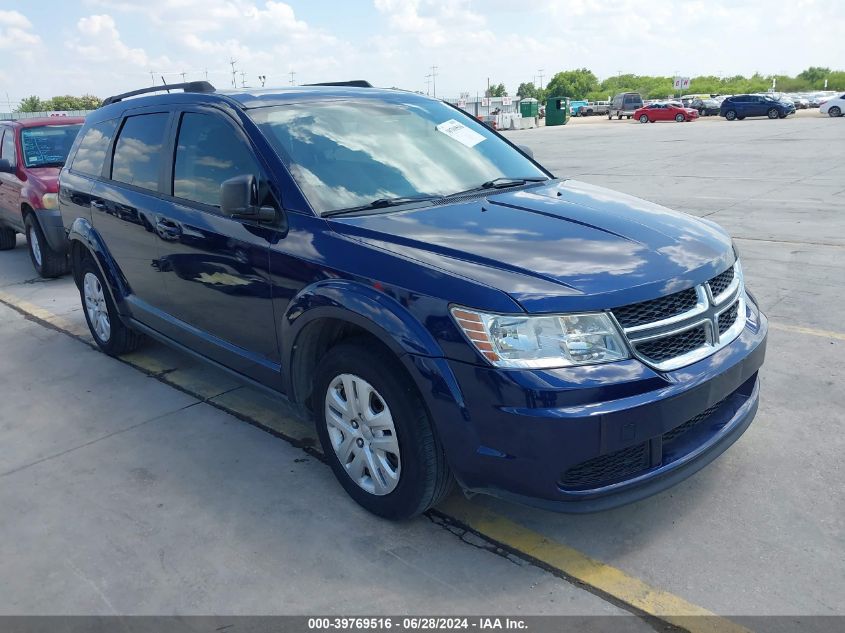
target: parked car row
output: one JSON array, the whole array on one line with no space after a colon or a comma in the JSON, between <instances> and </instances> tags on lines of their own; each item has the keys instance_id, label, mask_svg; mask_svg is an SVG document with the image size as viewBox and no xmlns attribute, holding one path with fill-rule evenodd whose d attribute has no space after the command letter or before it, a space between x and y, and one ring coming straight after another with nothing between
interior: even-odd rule
<instances>
[{"instance_id":1,"label":"parked car row","mask_svg":"<svg viewBox=\"0 0 845 633\"><path fill-rule=\"evenodd\" d=\"M205 81L144 89L110 97L83 122L62 121L64 128L3 123L4 175L25 181L3 204L13 219L2 234L6 248L35 216L42 231L26 233L44 247L43 236L71 271L93 340L103 352L116 356L137 348L145 336L179 348L284 396L314 421L325 457L345 491L368 511L394 520L417 515L442 499L456 480L467 492L482 492L559 511L593 511L631 502L676 484L716 458L743 434L756 414L768 324L745 285L740 259L729 235L715 223L553 174L504 137L455 107L424 95L375 88L358 81L274 90L218 93ZM40 185L41 202L25 212L20 193L63 161L58 185Z\"/></svg>"}]
</instances>

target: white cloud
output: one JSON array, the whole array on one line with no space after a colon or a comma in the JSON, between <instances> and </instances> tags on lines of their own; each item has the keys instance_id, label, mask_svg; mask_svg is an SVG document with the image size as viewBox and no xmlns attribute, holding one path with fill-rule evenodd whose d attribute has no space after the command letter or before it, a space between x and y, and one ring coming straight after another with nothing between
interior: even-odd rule
<instances>
[{"instance_id":1,"label":"white cloud","mask_svg":"<svg viewBox=\"0 0 845 633\"><path fill-rule=\"evenodd\" d=\"M32 25L28 18L18 11L10 10L0 10L0 50L6 49L17 50L24 50L28 47L40 44L41 40L39 36L32 32Z\"/></svg>"},{"instance_id":2,"label":"white cloud","mask_svg":"<svg viewBox=\"0 0 845 633\"><path fill-rule=\"evenodd\" d=\"M731 0L665 0L659 9L644 9L640 0L535 0L527 4L512 0L333 0L331 11L304 0L82 0L62 3L62 21L37 2L18 2L15 10L0 10L0 50L17 55L5 65L0 57L0 73L17 77L27 72L39 80L9 87L17 99L33 91L43 96L86 90L101 95L132 89L150 81L149 70L171 82L206 78L222 88L231 83L230 58L253 86L259 75L267 75L267 86L287 84L292 69L298 83L354 78L370 79L374 84L424 90L432 65L437 66L437 96L456 96L460 91L482 92L488 81L505 84L512 93L522 81L533 81L542 67L546 82L558 71L586 66L601 77L630 72L644 74L707 74L796 73L810 65L839 66L845 55L842 33L845 22L845 0Z\"/></svg>"},{"instance_id":3,"label":"white cloud","mask_svg":"<svg viewBox=\"0 0 845 633\"><path fill-rule=\"evenodd\" d=\"M110 15L103 14L84 17L77 22L77 30L83 38L73 40L69 45L72 50L87 59L98 62L126 62L136 66L144 67L148 65L149 59L143 48L131 48L122 41L114 20Z\"/></svg>"}]
</instances>

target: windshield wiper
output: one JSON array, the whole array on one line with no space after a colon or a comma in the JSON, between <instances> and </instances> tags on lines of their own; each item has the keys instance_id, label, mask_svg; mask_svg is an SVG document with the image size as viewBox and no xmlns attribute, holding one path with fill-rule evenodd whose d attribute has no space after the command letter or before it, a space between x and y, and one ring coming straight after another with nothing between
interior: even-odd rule
<instances>
[{"instance_id":1,"label":"windshield wiper","mask_svg":"<svg viewBox=\"0 0 845 633\"><path fill-rule=\"evenodd\" d=\"M541 182L549 180L547 177L499 177L483 183L479 186L450 194L446 197L452 197L472 193L489 189L500 189L523 185L530 182Z\"/></svg>"},{"instance_id":2,"label":"windshield wiper","mask_svg":"<svg viewBox=\"0 0 845 633\"><path fill-rule=\"evenodd\" d=\"M432 200L441 198L441 196L427 195L421 196L409 196L403 197L381 198L374 200L369 203L362 205L348 208L333 210L321 214L321 217L331 217L371 209L378 209L416 202Z\"/></svg>"}]
</instances>

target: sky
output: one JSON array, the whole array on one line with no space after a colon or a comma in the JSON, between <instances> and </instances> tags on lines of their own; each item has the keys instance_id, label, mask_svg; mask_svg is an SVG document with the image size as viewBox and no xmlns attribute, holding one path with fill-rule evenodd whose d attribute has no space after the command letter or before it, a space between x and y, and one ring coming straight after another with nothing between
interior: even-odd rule
<instances>
[{"instance_id":1,"label":"sky","mask_svg":"<svg viewBox=\"0 0 845 633\"><path fill-rule=\"evenodd\" d=\"M845 69L845 0L287 0L0 0L0 107L32 94L45 98L60 94L94 94L100 97L156 83L206 78L219 88L232 87L232 59L238 85L257 86L264 75L267 87L332 80L365 79L376 85L432 92L447 98L483 92L488 82L505 84L512 95L521 81L547 82L555 72L587 66L600 78L623 73L675 76L796 73L812 65Z\"/></svg>"}]
</instances>

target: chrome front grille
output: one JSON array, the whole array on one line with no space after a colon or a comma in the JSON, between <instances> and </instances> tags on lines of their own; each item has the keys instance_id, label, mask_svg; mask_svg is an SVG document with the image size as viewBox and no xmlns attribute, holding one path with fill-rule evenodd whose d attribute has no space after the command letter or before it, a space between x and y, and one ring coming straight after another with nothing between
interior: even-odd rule
<instances>
[{"instance_id":1,"label":"chrome front grille","mask_svg":"<svg viewBox=\"0 0 845 633\"><path fill-rule=\"evenodd\" d=\"M697 303L697 296L694 287L650 301L642 302L614 309L613 313L619 323L623 328L634 327L646 324L672 316L684 313L694 308Z\"/></svg>"},{"instance_id":2,"label":"chrome front grille","mask_svg":"<svg viewBox=\"0 0 845 633\"><path fill-rule=\"evenodd\" d=\"M636 358L661 371L670 371L690 364L708 356L734 340L744 328L746 308L741 268L738 260L733 266L703 284L653 300L622 306L611 311L624 333Z\"/></svg>"}]
</instances>

